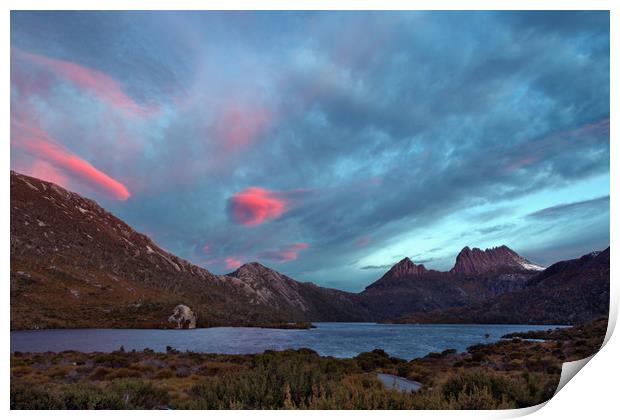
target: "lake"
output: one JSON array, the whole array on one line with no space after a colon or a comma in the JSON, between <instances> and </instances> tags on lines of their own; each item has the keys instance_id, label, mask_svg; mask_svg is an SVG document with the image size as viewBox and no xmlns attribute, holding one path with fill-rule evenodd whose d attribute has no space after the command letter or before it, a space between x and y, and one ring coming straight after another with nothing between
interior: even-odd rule
<instances>
[{"instance_id":1,"label":"lake","mask_svg":"<svg viewBox=\"0 0 620 420\"><path fill-rule=\"evenodd\" d=\"M235 327L206 328L189 330L123 329L84 329L11 331L10 351L35 352L74 350L85 352L108 352L117 350L122 346L127 350L148 348L162 352L169 346L184 351L232 354L259 353L269 349L278 350L304 348L310 348L322 355L343 358L352 357L362 352L380 348L392 356L403 358L407 360L452 348L461 352L473 344L498 341L505 333L535 330L546 330L560 326L514 325L383 324L367 323L320 323L314 323L318 328L307 330L287 330Z\"/></svg>"}]
</instances>

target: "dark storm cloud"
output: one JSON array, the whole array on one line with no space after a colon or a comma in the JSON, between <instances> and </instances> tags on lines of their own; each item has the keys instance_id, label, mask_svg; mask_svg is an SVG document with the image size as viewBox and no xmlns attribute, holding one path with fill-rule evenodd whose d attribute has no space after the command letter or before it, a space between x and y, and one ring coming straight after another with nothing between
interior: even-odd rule
<instances>
[{"instance_id":1,"label":"dark storm cloud","mask_svg":"<svg viewBox=\"0 0 620 420\"><path fill-rule=\"evenodd\" d=\"M568 187L609 172L609 12L402 12L94 13L12 13L12 47L73 62L108 74L126 94L140 104L156 104L158 114L141 119L118 119L113 108L84 106L97 100L66 83L53 90L25 95L12 94L12 109L38 117L38 123L69 149L125 182L133 197L124 203L104 202L113 212L152 236L166 248L218 272L225 272L226 257L244 262L265 256L288 275L356 290L369 281L390 257L360 263L366 276L355 266L343 269L344 261L358 261L398 242L404 233L421 234L420 249L392 250L407 255L419 251L420 257L443 250L449 256L459 250L423 244L429 236L451 238L464 234L497 236L517 229L529 219L544 224L544 218L531 216L519 221L507 220L515 211L509 201L525 199L541 191ZM226 203L248 188L260 188L282 197L284 208L246 224L234 223ZM474 208L458 232L429 231L442 220ZM34 164L12 153L12 167L30 172ZM294 256L287 247L301 243L309 245ZM550 243L562 241L556 236L544 238Z\"/></svg>"}]
</instances>

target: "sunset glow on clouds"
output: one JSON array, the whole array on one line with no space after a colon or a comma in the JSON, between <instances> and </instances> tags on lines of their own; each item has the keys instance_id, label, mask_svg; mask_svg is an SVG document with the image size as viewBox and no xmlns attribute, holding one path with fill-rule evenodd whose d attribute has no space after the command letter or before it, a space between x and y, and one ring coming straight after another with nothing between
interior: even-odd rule
<instances>
[{"instance_id":1,"label":"sunset glow on clouds","mask_svg":"<svg viewBox=\"0 0 620 420\"><path fill-rule=\"evenodd\" d=\"M275 192L259 187L251 187L234 194L229 200L229 209L232 220L236 223L244 225L254 225L263 223L269 220L277 219L286 211L286 201Z\"/></svg>"},{"instance_id":2,"label":"sunset glow on clouds","mask_svg":"<svg viewBox=\"0 0 620 420\"><path fill-rule=\"evenodd\" d=\"M224 259L225 265L224 267L227 269L235 269L242 265L243 264L241 260L236 257L227 257Z\"/></svg>"},{"instance_id":3,"label":"sunset glow on clouds","mask_svg":"<svg viewBox=\"0 0 620 420\"><path fill-rule=\"evenodd\" d=\"M288 245L284 246L279 249L275 250L269 250L259 253L257 257L261 259L280 262L282 263L295 260L299 257L299 252L309 247L309 244L305 243L295 243Z\"/></svg>"},{"instance_id":4,"label":"sunset glow on clouds","mask_svg":"<svg viewBox=\"0 0 620 420\"><path fill-rule=\"evenodd\" d=\"M40 163L33 168L37 174L44 177L51 176L52 180L66 182L66 178L59 175L57 168L79 179L110 196L119 200L126 200L130 197L130 193L124 185L93 166L88 162L73 154L41 130L14 121L11 126L11 145L48 164L43 167L43 171Z\"/></svg>"},{"instance_id":5,"label":"sunset glow on clouds","mask_svg":"<svg viewBox=\"0 0 620 420\"><path fill-rule=\"evenodd\" d=\"M216 121L215 128L215 132L216 138L221 141L224 151L235 151L248 146L267 125L269 122L269 113L265 109L247 104L238 103L224 106Z\"/></svg>"},{"instance_id":6,"label":"sunset glow on clouds","mask_svg":"<svg viewBox=\"0 0 620 420\"><path fill-rule=\"evenodd\" d=\"M223 274L249 261L264 262L294 278L357 292L382 274L382 268L408 256L435 269L448 269L461 247L507 245L534 262L545 265L609 246L609 194L609 12L602 12L266 12L38 12L11 12L11 169L57 183L98 202L139 231L148 233L159 245L214 272ZM533 217L547 212L551 208L554 217Z\"/></svg>"},{"instance_id":7,"label":"sunset glow on clouds","mask_svg":"<svg viewBox=\"0 0 620 420\"><path fill-rule=\"evenodd\" d=\"M18 49L13 49L12 52L17 59L30 61L31 63L55 74L59 77L69 82L73 83L75 87L89 92L110 105L139 115L147 115L150 111L138 104L125 93L119 82L107 75L97 70L88 68L72 62L48 57L42 55L34 54Z\"/></svg>"}]
</instances>

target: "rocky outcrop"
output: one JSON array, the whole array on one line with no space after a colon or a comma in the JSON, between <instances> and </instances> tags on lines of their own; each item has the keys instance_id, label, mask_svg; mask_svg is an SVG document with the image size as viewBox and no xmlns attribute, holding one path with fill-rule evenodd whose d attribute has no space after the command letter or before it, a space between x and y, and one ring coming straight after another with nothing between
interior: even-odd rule
<instances>
[{"instance_id":1,"label":"rocky outcrop","mask_svg":"<svg viewBox=\"0 0 620 420\"><path fill-rule=\"evenodd\" d=\"M196 324L197 318L196 314L186 305L180 304L175 307L172 315L168 319L169 322L178 324L176 328L181 329L192 329L196 328Z\"/></svg>"},{"instance_id":2,"label":"rocky outcrop","mask_svg":"<svg viewBox=\"0 0 620 420\"><path fill-rule=\"evenodd\" d=\"M544 268L525 259L505 245L500 246L483 250L477 248L470 249L469 247L464 247L457 256L454 267L449 272L459 275L476 275L490 273L510 272L514 273L527 272L535 272L543 270Z\"/></svg>"},{"instance_id":3,"label":"rocky outcrop","mask_svg":"<svg viewBox=\"0 0 620 420\"><path fill-rule=\"evenodd\" d=\"M406 257L400 261L389 270L384 276L385 277L400 278L398 277L415 276L422 275L428 272L428 271L423 264L415 265L410 259Z\"/></svg>"}]
</instances>

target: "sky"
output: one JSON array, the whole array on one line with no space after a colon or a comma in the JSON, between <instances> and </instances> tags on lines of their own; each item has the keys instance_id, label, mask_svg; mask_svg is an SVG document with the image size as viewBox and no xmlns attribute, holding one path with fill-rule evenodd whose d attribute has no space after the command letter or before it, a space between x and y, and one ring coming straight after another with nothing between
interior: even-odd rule
<instances>
[{"instance_id":1,"label":"sky","mask_svg":"<svg viewBox=\"0 0 620 420\"><path fill-rule=\"evenodd\" d=\"M92 199L167 250L217 274L229 273L245 262L258 261L296 279L351 291L360 291L405 256L432 269L448 270L463 246L485 248L505 244L535 263L547 265L609 246L609 126L609 12L126 12L11 12L11 169L58 184Z\"/></svg>"}]
</instances>

